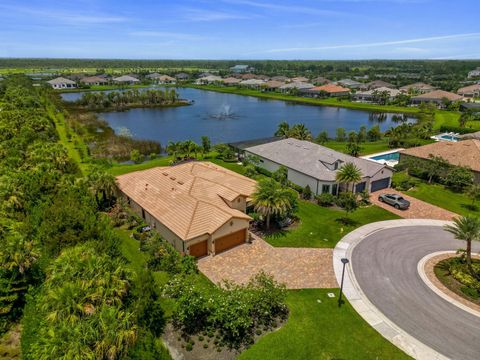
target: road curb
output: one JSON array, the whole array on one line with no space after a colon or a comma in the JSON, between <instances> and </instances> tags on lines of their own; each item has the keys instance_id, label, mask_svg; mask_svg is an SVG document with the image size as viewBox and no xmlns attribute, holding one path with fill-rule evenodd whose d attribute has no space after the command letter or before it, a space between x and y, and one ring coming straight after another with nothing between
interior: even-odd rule
<instances>
[{"instance_id":1,"label":"road curb","mask_svg":"<svg viewBox=\"0 0 480 360\"><path fill-rule=\"evenodd\" d=\"M456 254L456 251L438 251L425 256L418 262L417 270L422 280L431 290L448 302L475 316L480 317L480 312L469 307L456 300L440 289L430 280L426 274L425 269L425 265L430 259L439 255L448 254Z\"/></svg>"},{"instance_id":2,"label":"road curb","mask_svg":"<svg viewBox=\"0 0 480 360\"><path fill-rule=\"evenodd\" d=\"M334 249L333 258L333 264L336 278L338 283L340 284L343 266L341 259L345 257L349 259L350 263L346 269L344 283L344 295L349 301L362 318L380 333L384 337L406 353L416 359L423 360L446 360L448 358L418 340L403 330L390 320L377 308L372 304L360 288L353 271L352 254L353 250L357 244L370 235L378 231L399 227L412 226L442 226L452 223L448 221L421 219L403 219L401 220L392 220L373 223L365 225L351 232L344 236Z\"/></svg>"}]
</instances>

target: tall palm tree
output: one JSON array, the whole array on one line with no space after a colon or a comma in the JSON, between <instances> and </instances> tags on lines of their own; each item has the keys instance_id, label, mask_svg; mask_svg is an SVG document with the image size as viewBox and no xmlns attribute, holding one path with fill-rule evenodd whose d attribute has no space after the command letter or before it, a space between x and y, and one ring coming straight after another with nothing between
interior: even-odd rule
<instances>
[{"instance_id":1,"label":"tall palm tree","mask_svg":"<svg viewBox=\"0 0 480 360\"><path fill-rule=\"evenodd\" d=\"M352 188L351 191L354 192L354 188L355 184L359 182L362 178L362 174L360 170L355 164L351 163L347 163L339 169L337 172L336 176L336 180L341 183L346 183L348 188L350 183L352 184Z\"/></svg>"},{"instance_id":2,"label":"tall palm tree","mask_svg":"<svg viewBox=\"0 0 480 360\"><path fill-rule=\"evenodd\" d=\"M454 235L455 239L461 240L467 242L466 253L466 259L467 267L471 275L476 278L480 280L480 275L475 272L472 266L471 253L472 241L480 241L480 219L476 217L468 215L463 217L453 219L454 225L445 225L444 229Z\"/></svg>"},{"instance_id":3,"label":"tall palm tree","mask_svg":"<svg viewBox=\"0 0 480 360\"><path fill-rule=\"evenodd\" d=\"M265 217L266 221L266 228L270 229L270 220L272 215L285 215L288 211L292 209L294 205L291 200L292 199L291 194L289 189L283 187L273 179L268 178L260 180L257 184L256 190L252 196L252 202L254 205L255 211Z\"/></svg>"},{"instance_id":4,"label":"tall palm tree","mask_svg":"<svg viewBox=\"0 0 480 360\"><path fill-rule=\"evenodd\" d=\"M276 131L274 135L278 137L286 138L289 136L290 128L290 127L288 123L289 122L283 121L278 126Z\"/></svg>"}]
</instances>

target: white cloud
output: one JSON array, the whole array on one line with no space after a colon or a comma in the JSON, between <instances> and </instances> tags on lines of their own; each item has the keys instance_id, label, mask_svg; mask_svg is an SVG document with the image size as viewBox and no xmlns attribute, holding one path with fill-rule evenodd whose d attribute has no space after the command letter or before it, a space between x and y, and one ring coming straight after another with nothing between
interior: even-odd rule
<instances>
[{"instance_id":1,"label":"white cloud","mask_svg":"<svg viewBox=\"0 0 480 360\"><path fill-rule=\"evenodd\" d=\"M262 2L251 0L221 0L225 3L241 5L267 9L276 11L291 12L313 15L351 15L350 13L328 10L321 9L316 7L309 7L294 5L283 5L276 3L270 3Z\"/></svg>"},{"instance_id":2,"label":"white cloud","mask_svg":"<svg viewBox=\"0 0 480 360\"><path fill-rule=\"evenodd\" d=\"M458 34L438 36L410 39L390 41L369 43L357 44L327 45L329 46L303 47L282 48L276 49L272 49L256 52L259 53L280 53L284 52L313 51L322 51L327 50L346 49L361 48L380 47L396 45L408 44L421 43L425 42L447 40L465 38L480 38L480 33L466 33L464 34Z\"/></svg>"},{"instance_id":3,"label":"white cloud","mask_svg":"<svg viewBox=\"0 0 480 360\"><path fill-rule=\"evenodd\" d=\"M183 33L172 32L158 31L154 31L147 30L143 31L134 31L129 33L129 35L137 37L148 37L165 38L179 40L204 40L209 38L207 37L193 34Z\"/></svg>"}]
</instances>

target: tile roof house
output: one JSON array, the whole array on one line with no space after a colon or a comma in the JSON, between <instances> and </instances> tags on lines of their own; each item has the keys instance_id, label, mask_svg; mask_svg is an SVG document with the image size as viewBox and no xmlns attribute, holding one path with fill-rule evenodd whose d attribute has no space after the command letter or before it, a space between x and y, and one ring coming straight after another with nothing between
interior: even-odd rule
<instances>
[{"instance_id":1,"label":"tile roof house","mask_svg":"<svg viewBox=\"0 0 480 360\"><path fill-rule=\"evenodd\" d=\"M246 72L251 71L254 69L248 65L239 64L232 67L230 67L230 71L236 73L242 73Z\"/></svg>"},{"instance_id":2,"label":"tile roof house","mask_svg":"<svg viewBox=\"0 0 480 360\"><path fill-rule=\"evenodd\" d=\"M468 78L471 78L480 77L480 68L478 68L469 72L468 73Z\"/></svg>"},{"instance_id":3,"label":"tile roof house","mask_svg":"<svg viewBox=\"0 0 480 360\"><path fill-rule=\"evenodd\" d=\"M228 86L229 85L236 85L240 83L241 81L240 79L232 77L228 77L224 79L223 78L223 83Z\"/></svg>"},{"instance_id":4,"label":"tile roof house","mask_svg":"<svg viewBox=\"0 0 480 360\"><path fill-rule=\"evenodd\" d=\"M207 76L198 78L195 82L195 84L203 84L201 85L216 83L222 83L223 81L222 77L214 75L211 75Z\"/></svg>"},{"instance_id":5,"label":"tile roof house","mask_svg":"<svg viewBox=\"0 0 480 360\"><path fill-rule=\"evenodd\" d=\"M80 82L86 85L104 85L108 83L108 80L105 78L98 76L92 76L88 77L85 77L80 80Z\"/></svg>"},{"instance_id":6,"label":"tile roof house","mask_svg":"<svg viewBox=\"0 0 480 360\"><path fill-rule=\"evenodd\" d=\"M66 78L60 77L58 77L47 82L48 84L52 86L52 88L57 89L74 88L78 87L77 86L76 82Z\"/></svg>"},{"instance_id":7,"label":"tile roof house","mask_svg":"<svg viewBox=\"0 0 480 360\"><path fill-rule=\"evenodd\" d=\"M396 86L392 84L384 81L382 80L375 80L366 84L368 89L371 90L379 88L387 88L394 89L395 87Z\"/></svg>"},{"instance_id":8,"label":"tile roof house","mask_svg":"<svg viewBox=\"0 0 480 360\"><path fill-rule=\"evenodd\" d=\"M270 79L274 81L287 82L292 80L288 77L284 76L275 76Z\"/></svg>"},{"instance_id":9,"label":"tile roof house","mask_svg":"<svg viewBox=\"0 0 480 360\"><path fill-rule=\"evenodd\" d=\"M116 180L119 190L133 209L141 215L143 219L160 233L163 238L171 243L178 251L197 257L221 252L247 241L250 218L245 212L247 202L255 190L256 185L255 181L231 171L208 162L191 162L178 165L166 167L159 167L118 176Z\"/></svg>"},{"instance_id":10,"label":"tile roof house","mask_svg":"<svg viewBox=\"0 0 480 360\"><path fill-rule=\"evenodd\" d=\"M132 76L128 75L122 75L124 76L117 77L112 79L113 82L121 84L128 84L132 85L140 82L140 80Z\"/></svg>"},{"instance_id":11,"label":"tile roof house","mask_svg":"<svg viewBox=\"0 0 480 360\"><path fill-rule=\"evenodd\" d=\"M469 86L463 87L457 90L457 94L462 96L471 98L474 97L480 97L480 84L474 84Z\"/></svg>"},{"instance_id":12,"label":"tile roof house","mask_svg":"<svg viewBox=\"0 0 480 360\"><path fill-rule=\"evenodd\" d=\"M360 101L372 101L376 100L377 97L378 99L378 95L384 93L388 94L389 99L392 99L399 95L402 92L399 90L386 87L379 87L381 88L377 88L366 91L361 91L354 94L354 96L355 100Z\"/></svg>"},{"instance_id":13,"label":"tile roof house","mask_svg":"<svg viewBox=\"0 0 480 360\"><path fill-rule=\"evenodd\" d=\"M445 98L449 101L459 101L463 100L463 97L454 93L449 92L441 90L436 90L416 96L415 96L410 99L413 104L428 103L430 102L442 106Z\"/></svg>"},{"instance_id":14,"label":"tile roof house","mask_svg":"<svg viewBox=\"0 0 480 360\"><path fill-rule=\"evenodd\" d=\"M435 89L436 88L431 85L425 83L419 82L411 84L400 87L401 91L406 93L411 92L416 92L421 94L431 92L435 90Z\"/></svg>"},{"instance_id":15,"label":"tile roof house","mask_svg":"<svg viewBox=\"0 0 480 360\"><path fill-rule=\"evenodd\" d=\"M242 80L239 84L246 87L253 88L258 88L264 84L265 82L264 80L254 79L250 79L246 80Z\"/></svg>"},{"instance_id":16,"label":"tile roof house","mask_svg":"<svg viewBox=\"0 0 480 360\"><path fill-rule=\"evenodd\" d=\"M188 80L190 76L188 75L190 74L184 73L179 73L174 76L179 80L182 81Z\"/></svg>"},{"instance_id":17,"label":"tile roof house","mask_svg":"<svg viewBox=\"0 0 480 360\"><path fill-rule=\"evenodd\" d=\"M328 79L323 77L317 77L313 79L312 78L312 83L319 86L331 83L332 82Z\"/></svg>"},{"instance_id":18,"label":"tile roof house","mask_svg":"<svg viewBox=\"0 0 480 360\"><path fill-rule=\"evenodd\" d=\"M327 85L318 86L307 89L302 90L302 93L304 93L307 95L313 96L315 97L320 96L324 94L328 94L328 96L333 97L347 96L350 92L350 89L338 85L332 84L325 84Z\"/></svg>"},{"instance_id":19,"label":"tile roof house","mask_svg":"<svg viewBox=\"0 0 480 360\"><path fill-rule=\"evenodd\" d=\"M339 184L336 180L337 171L346 163L354 163L360 170L362 174L362 180L356 186L356 192L364 191L373 192L390 186L392 169L382 164L370 160L353 157L314 143L291 138L287 138L250 147L243 149L245 155L257 155L260 159L260 166L271 172L276 171L281 165L288 168L288 179L299 186L304 187L308 185L314 194L328 193L337 194L339 189L344 188L345 184Z\"/></svg>"},{"instance_id":20,"label":"tile roof house","mask_svg":"<svg viewBox=\"0 0 480 360\"><path fill-rule=\"evenodd\" d=\"M309 80L308 78L304 77L295 77L290 80L293 82L308 82Z\"/></svg>"},{"instance_id":21,"label":"tile roof house","mask_svg":"<svg viewBox=\"0 0 480 360\"><path fill-rule=\"evenodd\" d=\"M261 86L267 91L274 91L278 89L282 86L286 84L285 83L284 81L271 80L266 82Z\"/></svg>"},{"instance_id":22,"label":"tile roof house","mask_svg":"<svg viewBox=\"0 0 480 360\"><path fill-rule=\"evenodd\" d=\"M279 90L283 91L281 92L286 92L290 91L294 89L300 90L312 88L314 87L314 85L309 83L299 82L291 82L289 83L288 83L279 87Z\"/></svg>"},{"instance_id":23,"label":"tile roof house","mask_svg":"<svg viewBox=\"0 0 480 360\"><path fill-rule=\"evenodd\" d=\"M339 85L350 88L351 89L365 89L367 88L366 84L354 80L348 79L343 79L336 82Z\"/></svg>"},{"instance_id":24,"label":"tile roof house","mask_svg":"<svg viewBox=\"0 0 480 360\"><path fill-rule=\"evenodd\" d=\"M400 162L405 161L411 157L428 161L430 156L437 156L441 157L453 166L460 166L470 168L474 174L476 183L480 183L480 140L474 139L469 139L456 142L441 141L426 145L407 149L400 151Z\"/></svg>"}]
</instances>

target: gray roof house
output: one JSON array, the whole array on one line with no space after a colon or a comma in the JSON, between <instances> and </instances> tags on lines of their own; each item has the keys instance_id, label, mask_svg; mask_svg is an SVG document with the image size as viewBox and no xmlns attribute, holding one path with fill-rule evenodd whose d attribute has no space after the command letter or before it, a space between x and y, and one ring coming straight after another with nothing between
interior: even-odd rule
<instances>
[{"instance_id":1,"label":"gray roof house","mask_svg":"<svg viewBox=\"0 0 480 360\"><path fill-rule=\"evenodd\" d=\"M77 87L77 85L75 81L61 77L58 77L47 82L48 84L52 86L52 88L56 89L75 88Z\"/></svg>"},{"instance_id":2,"label":"gray roof house","mask_svg":"<svg viewBox=\"0 0 480 360\"><path fill-rule=\"evenodd\" d=\"M116 83L129 84L133 84L141 82L140 81L140 80L132 76L128 75L125 75L111 79Z\"/></svg>"},{"instance_id":3,"label":"gray roof house","mask_svg":"<svg viewBox=\"0 0 480 360\"><path fill-rule=\"evenodd\" d=\"M345 189L345 184L339 184L336 180L337 171L346 163L353 163L359 168L362 174L362 180L354 186L356 192L366 191L373 192L390 187L393 172L390 167L370 160L354 157L308 141L287 138L250 147L244 149L244 156L255 155L260 158L260 166L274 173L281 165L288 168L288 179L299 186L304 187L308 185L314 194L328 193L337 194L339 190Z\"/></svg>"},{"instance_id":4,"label":"gray roof house","mask_svg":"<svg viewBox=\"0 0 480 360\"><path fill-rule=\"evenodd\" d=\"M343 79L336 82L336 83L342 86L347 87L351 89L367 89L367 85L363 83L354 80L348 79Z\"/></svg>"},{"instance_id":5,"label":"gray roof house","mask_svg":"<svg viewBox=\"0 0 480 360\"><path fill-rule=\"evenodd\" d=\"M236 73L243 73L254 70L248 65L239 64L230 68L230 71Z\"/></svg>"}]
</instances>

